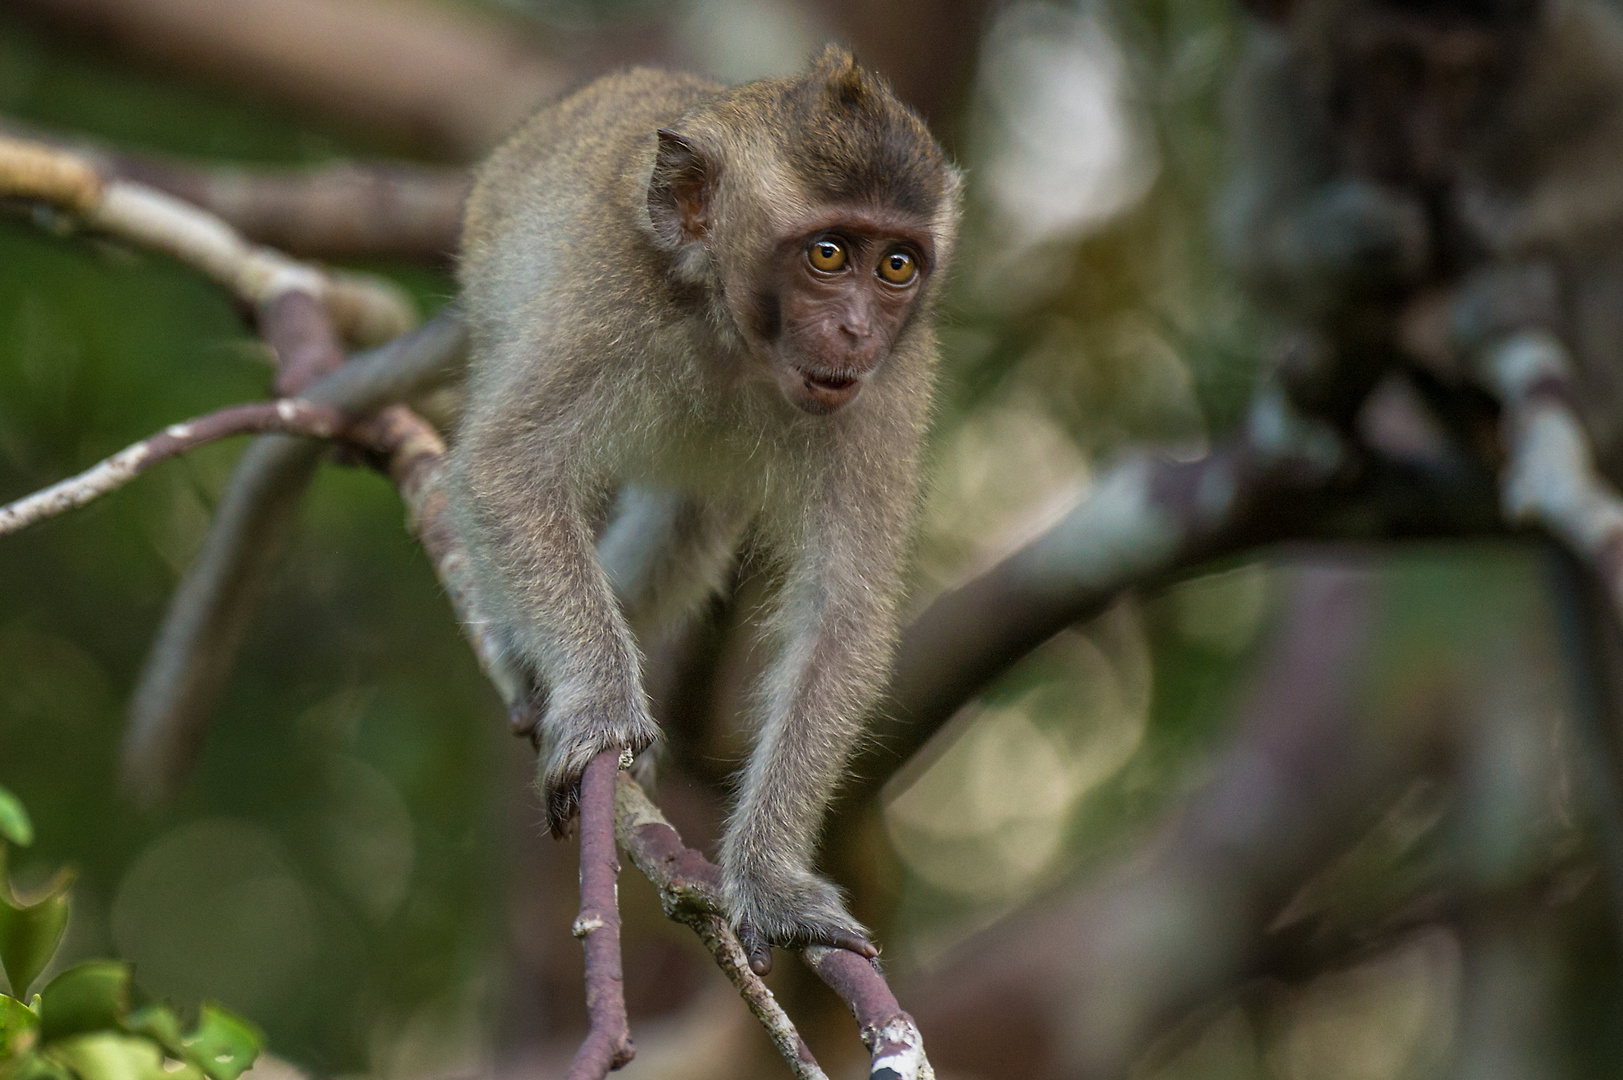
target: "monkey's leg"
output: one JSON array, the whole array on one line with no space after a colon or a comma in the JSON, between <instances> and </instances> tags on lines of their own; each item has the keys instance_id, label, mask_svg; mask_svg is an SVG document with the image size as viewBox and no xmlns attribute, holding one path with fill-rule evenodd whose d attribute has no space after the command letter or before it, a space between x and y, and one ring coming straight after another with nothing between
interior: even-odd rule
<instances>
[{"instance_id":1,"label":"monkey's leg","mask_svg":"<svg viewBox=\"0 0 1623 1080\"><path fill-rule=\"evenodd\" d=\"M841 551L838 538L830 537L802 559L786 584L780 619L786 645L767 682L768 716L744 775L739 802L728 824L721 857L729 908L752 967L761 974L771 969L770 948L822 944L847 948L871 957L877 955L864 929L846 910L837 888L811 870L817 832L825 809L884 676L895 625L895 601L890 592L897 551ZM865 530L842 529L846 539Z\"/></svg>"}]
</instances>

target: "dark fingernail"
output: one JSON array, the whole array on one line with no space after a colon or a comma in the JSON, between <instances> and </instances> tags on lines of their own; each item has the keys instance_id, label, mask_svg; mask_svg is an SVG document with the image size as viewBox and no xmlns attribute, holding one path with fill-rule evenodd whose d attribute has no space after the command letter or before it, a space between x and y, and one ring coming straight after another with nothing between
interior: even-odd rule
<instances>
[{"instance_id":1,"label":"dark fingernail","mask_svg":"<svg viewBox=\"0 0 1623 1080\"><path fill-rule=\"evenodd\" d=\"M764 977L770 974L772 966L770 956L761 956L757 955L750 958L749 965L754 973L759 976Z\"/></svg>"}]
</instances>

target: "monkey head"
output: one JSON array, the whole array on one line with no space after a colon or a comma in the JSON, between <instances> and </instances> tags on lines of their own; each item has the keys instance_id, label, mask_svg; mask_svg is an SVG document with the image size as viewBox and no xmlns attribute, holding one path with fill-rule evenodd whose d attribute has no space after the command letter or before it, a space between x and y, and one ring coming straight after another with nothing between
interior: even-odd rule
<instances>
[{"instance_id":1,"label":"monkey head","mask_svg":"<svg viewBox=\"0 0 1623 1080\"><path fill-rule=\"evenodd\" d=\"M791 404L811 414L829 414L852 403L901 348L933 300L933 282L947 259L955 228L961 179L921 120L844 50L831 45L799 79L766 80L726 91L659 133L646 199L654 243L670 253L673 280L707 293L715 322L743 346L753 373L772 383Z\"/></svg>"}]
</instances>

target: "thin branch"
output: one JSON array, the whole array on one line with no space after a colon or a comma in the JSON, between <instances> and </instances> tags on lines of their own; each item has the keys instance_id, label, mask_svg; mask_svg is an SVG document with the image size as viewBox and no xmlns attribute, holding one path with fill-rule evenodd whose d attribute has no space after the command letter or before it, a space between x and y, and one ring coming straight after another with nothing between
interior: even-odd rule
<instances>
[{"instance_id":1,"label":"thin branch","mask_svg":"<svg viewBox=\"0 0 1623 1080\"><path fill-rule=\"evenodd\" d=\"M15 532L41 520L75 509L119 488L160 462L216 441L238 435L273 432L324 439L337 438L349 420L342 412L327 406L296 399L281 400L232 406L168 427L161 432L128 447L78 475L0 507L0 536Z\"/></svg>"},{"instance_id":2,"label":"thin branch","mask_svg":"<svg viewBox=\"0 0 1623 1080\"><path fill-rule=\"evenodd\" d=\"M721 897L719 868L683 844L679 835L645 793L628 775L620 776L617 791L617 834L621 845L636 866L658 890L666 917L692 928L744 1000L798 1080L828 1080L775 997L751 968L726 919Z\"/></svg>"},{"instance_id":3,"label":"thin branch","mask_svg":"<svg viewBox=\"0 0 1623 1080\"><path fill-rule=\"evenodd\" d=\"M824 1076L769 990L751 968L725 919L720 890L720 868L683 844L674 828L635 782L622 775L617 800L619 839L632 861L659 890L666 916L693 928L749 1006L797 1077L810 1080ZM899 1006L877 966L850 950L813 946L801 951L802 960L845 1001L858 1021L861 1036L871 1055L871 1075L877 1079L931 1080L934 1074L925 1055L917 1025Z\"/></svg>"},{"instance_id":4,"label":"thin branch","mask_svg":"<svg viewBox=\"0 0 1623 1080\"><path fill-rule=\"evenodd\" d=\"M585 975L589 1030L567 1072L567 1080L602 1080L608 1072L622 1067L635 1057L625 1005L616 882L620 869L615 850L616 776L621 766L620 752L612 749L599 753L587 766L582 778L579 818L581 906L571 931L581 940L586 959Z\"/></svg>"},{"instance_id":5,"label":"thin branch","mask_svg":"<svg viewBox=\"0 0 1623 1080\"><path fill-rule=\"evenodd\" d=\"M861 1037L871 1056L870 1076L879 1080L933 1080L935 1073L924 1053L922 1036L913 1018L903 1011L875 963L847 949L813 946L802 951L802 960L847 1003L858 1022Z\"/></svg>"}]
</instances>

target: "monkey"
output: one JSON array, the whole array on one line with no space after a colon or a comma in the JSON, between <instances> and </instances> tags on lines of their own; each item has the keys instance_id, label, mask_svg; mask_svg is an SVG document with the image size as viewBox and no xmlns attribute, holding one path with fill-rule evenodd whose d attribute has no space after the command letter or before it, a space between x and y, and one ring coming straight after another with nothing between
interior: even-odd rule
<instances>
[{"instance_id":1,"label":"monkey","mask_svg":"<svg viewBox=\"0 0 1623 1080\"><path fill-rule=\"evenodd\" d=\"M445 480L456 530L469 555L475 602L513 679L535 699L539 784L552 831L561 833L577 809L579 777L590 758L608 748L643 753L659 736L641 684L638 634L685 617L716 591L742 547L761 555L781 578L769 627L779 649L758 693L759 731L721 841L724 903L753 968L769 971L772 946L834 945L877 956L868 934L811 864L821 818L888 668L938 356L936 302L956 233L962 178L920 118L840 46L828 46L801 75L727 88L697 77L639 68L606 76L539 112L480 168L466 208L459 274L472 343L465 408ZM594 538L593 518L612 504L608 525Z\"/></svg>"}]
</instances>

